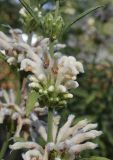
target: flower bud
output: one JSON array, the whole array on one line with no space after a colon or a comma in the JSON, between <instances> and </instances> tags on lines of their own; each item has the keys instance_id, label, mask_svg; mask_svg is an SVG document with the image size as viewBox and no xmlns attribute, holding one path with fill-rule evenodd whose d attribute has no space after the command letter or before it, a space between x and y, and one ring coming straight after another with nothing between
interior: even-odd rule
<instances>
[{"instance_id":1,"label":"flower bud","mask_svg":"<svg viewBox=\"0 0 113 160\"><path fill-rule=\"evenodd\" d=\"M29 84L29 87L34 88L40 88L40 87L39 83L33 82Z\"/></svg>"},{"instance_id":2,"label":"flower bud","mask_svg":"<svg viewBox=\"0 0 113 160\"><path fill-rule=\"evenodd\" d=\"M38 77L39 80L42 81L46 79L45 75L44 74L40 74Z\"/></svg>"},{"instance_id":3,"label":"flower bud","mask_svg":"<svg viewBox=\"0 0 113 160\"><path fill-rule=\"evenodd\" d=\"M30 77L29 75L29 80L34 82L38 82L38 80L35 76L31 75Z\"/></svg>"},{"instance_id":4,"label":"flower bud","mask_svg":"<svg viewBox=\"0 0 113 160\"><path fill-rule=\"evenodd\" d=\"M64 98L68 99L66 98L73 98L73 94L67 93L69 94L65 94L64 97Z\"/></svg>"},{"instance_id":5,"label":"flower bud","mask_svg":"<svg viewBox=\"0 0 113 160\"><path fill-rule=\"evenodd\" d=\"M65 93L67 90L65 86L61 85L58 86L58 91L62 93Z\"/></svg>"},{"instance_id":6,"label":"flower bud","mask_svg":"<svg viewBox=\"0 0 113 160\"><path fill-rule=\"evenodd\" d=\"M66 105L68 103L64 100L59 103L61 105Z\"/></svg>"},{"instance_id":7,"label":"flower bud","mask_svg":"<svg viewBox=\"0 0 113 160\"><path fill-rule=\"evenodd\" d=\"M52 84L48 89L49 92L53 92L55 88L54 87Z\"/></svg>"}]
</instances>

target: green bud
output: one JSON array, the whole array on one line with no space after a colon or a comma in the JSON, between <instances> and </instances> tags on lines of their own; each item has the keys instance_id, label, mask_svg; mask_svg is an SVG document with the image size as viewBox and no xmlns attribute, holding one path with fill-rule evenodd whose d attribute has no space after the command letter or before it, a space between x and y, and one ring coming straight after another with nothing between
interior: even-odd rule
<instances>
[{"instance_id":1,"label":"green bud","mask_svg":"<svg viewBox=\"0 0 113 160\"><path fill-rule=\"evenodd\" d=\"M48 35L49 34L52 32L52 28L53 20L54 19L52 14L50 13L46 14L46 16L44 18L43 26L46 34Z\"/></svg>"},{"instance_id":2,"label":"green bud","mask_svg":"<svg viewBox=\"0 0 113 160\"><path fill-rule=\"evenodd\" d=\"M58 16L53 25L53 32L52 37L53 39L57 39L58 37L61 33L64 25L64 21L62 17L60 16Z\"/></svg>"},{"instance_id":3,"label":"green bud","mask_svg":"<svg viewBox=\"0 0 113 160\"><path fill-rule=\"evenodd\" d=\"M66 105L68 103L64 100L58 103L61 105Z\"/></svg>"}]
</instances>

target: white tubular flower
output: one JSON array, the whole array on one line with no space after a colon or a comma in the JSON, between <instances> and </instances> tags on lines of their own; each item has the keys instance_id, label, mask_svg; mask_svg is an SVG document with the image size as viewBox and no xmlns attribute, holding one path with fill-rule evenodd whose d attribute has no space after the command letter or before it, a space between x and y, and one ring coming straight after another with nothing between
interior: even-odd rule
<instances>
[{"instance_id":1,"label":"white tubular flower","mask_svg":"<svg viewBox=\"0 0 113 160\"><path fill-rule=\"evenodd\" d=\"M98 145L91 142L85 142L87 143L75 145L70 148L69 151L70 154L80 153L81 151L91 149L95 149Z\"/></svg>"},{"instance_id":2,"label":"white tubular flower","mask_svg":"<svg viewBox=\"0 0 113 160\"><path fill-rule=\"evenodd\" d=\"M77 61L75 65L76 65L77 70L82 73L84 73L84 69L82 64L81 63Z\"/></svg>"},{"instance_id":3,"label":"white tubular flower","mask_svg":"<svg viewBox=\"0 0 113 160\"><path fill-rule=\"evenodd\" d=\"M7 60L7 62L11 65L15 63L16 62L16 58L14 57L9 57Z\"/></svg>"},{"instance_id":4,"label":"white tubular flower","mask_svg":"<svg viewBox=\"0 0 113 160\"><path fill-rule=\"evenodd\" d=\"M96 123L94 124L89 124L85 126L82 130L83 130L83 132L89 131L89 130L97 128L98 124Z\"/></svg>"},{"instance_id":5,"label":"white tubular flower","mask_svg":"<svg viewBox=\"0 0 113 160\"><path fill-rule=\"evenodd\" d=\"M70 139L71 142L78 144L83 142L89 139L93 139L101 135L103 133L101 131L91 130L91 131L84 133L79 133Z\"/></svg>"},{"instance_id":6,"label":"white tubular flower","mask_svg":"<svg viewBox=\"0 0 113 160\"><path fill-rule=\"evenodd\" d=\"M62 85L59 85L57 88L59 92L64 93L67 91L66 87Z\"/></svg>"},{"instance_id":7,"label":"white tubular flower","mask_svg":"<svg viewBox=\"0 0 113 160\"><path fill-rule=\"evenodd\" d=\"M0 30L0 39L5 40L3 41L10 42L11 44L11 39L2 32Z\"/></svg>"},{"instance_id":8,"label":"white tubular flower","mask_svg":"<svg viewBox=\"0 0 113 160\"><path fill-rule=\"evenodd\" d=\"M22 154L23 160L32 160L30 159L34 157L35 158L39 158L37 159L42 160L43 159L43 155L40 153L41 152L35 149L34 150L30 150L28 151L24 154Z\"/></svg>"},{"instance_id":9,"label":"white tubular flower","mask_svg":"<svg viewBox=\"0 0 113 160\"><path fill-rule=\"evenodd\" d=\"M82 120L79 122L74 126L70 128L70 133L71 131L72 135L75 135L78 131L79 130L86 126L87 126L88 122L88 121L89 120L86 119Z\"/></svg>"},{"instance_id":10,"label":"white tubular flower","mask_svg":"<svg viewBox=\"0 0 113 160\"><path fill-rule=\"evenodd\" d=\"M42 147L38 144L34 142L16 142L15 144L11 145L9 145L9 148L13 150L17 150L26 148L27 149L36 149L40 151L42 153L44 153L44 151Z\"/></svg>"},{"instance_id":11,"label":"white tubular flower","mask_svg":"<svg viewBox=\"0 0 113 160\"><path fill-rule=\"evenodd\" d=\"M71 115L69 116L67 121L59 131L57 138L57 143L60 143L58 142L65 140L63 139L67 138L67 134L66 133L72 123L72 122L75 117L74 115Z\"/></svg>"},{"instance_id":12,"label":"white tubular flower","mask_svg":"<svg viewBox=\"0 0 113 160\"><path fill-rule=\"evenodd\" d=\"M6 41L0 38L0 50L12 50L12 46Z\"/></svg>"},{"instance_id":13,"label":"white tubular flower","mask_svg":"<svg viewBox=\"0 0 113 160\"><path fill-rule=\"evenodd\" d=\"M73 88L77 88L79 85L77 81L70 80L65 83L66 88L70 89Z\"/></svg>"},{"instance_id":14,"label":"white tubular flower","mask_svg":"<svg viewBox=\"0 0 113 160\"><path fill-rule=\"evenodd\" d=\"M68 155L70 160L71 160L72 157L72 160L76 159L75 158L76 154L82 152L84 150L91 149L95 149L97 146L98 145L90 142L86 142L87 140L96 138L97 137L101 135L102 133L101 131L93 130L91 129L95 129L97 126L97 124L93 124L89 123L87 119L83 120L79 122L75 125L71 127L74 117L74 115L70 115L68 118L67 122L59 129L59 131L57 130L56 138L54 138L54 143L49 143L47 144L47 148L49 152L53 150L59 151L58 152L58 154L61 150L62 154L66 149L66 155ZM58 122L57 125L59 124L59 121L56 122ZM54 125L53 123L53 127L54 129ZM84 142L86 143L83 143Z\"/></svg>"},{"instance_id":15,"label":"white tubular flower","mask_svg":"<svg viewBox=\"0 0 113 160\"><path fill-rule=\"evenodd\" d=\"M47 149L49 152L53 150L56 150L56 145L52 142L51 142L46 145Z\"/></svg>"},{"instance_id":16,"label":"white tubular flower","mask_svg":"<svg viewBox=\"0 0 113 160\"><path fill-rule=\"evenodd\" d=\"M52 132L53 138L53 142L57 141L56 140L57 133L58 131L58 127L60 120L61 117L59 116L55 116L53 119L53 128Z\"/></svg>"},{"instance_id":17,"label":"white tubular flower","mask_svg":"<svg viewBox=\"0 0 113 160\"><path fill-rule=\"evenodd\" d=\"M57 51L66 47L66 45L64 44L56 44L54 47L55 50Z\"/></svg>"}]
</instances>

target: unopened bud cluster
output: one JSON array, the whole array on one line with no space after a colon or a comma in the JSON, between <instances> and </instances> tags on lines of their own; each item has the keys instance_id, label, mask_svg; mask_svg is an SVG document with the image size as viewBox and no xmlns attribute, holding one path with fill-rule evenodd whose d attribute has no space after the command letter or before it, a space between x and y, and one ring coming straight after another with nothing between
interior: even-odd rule
<instances>
[{"instance_id":1,"label":"unopened bud cluster","mask_svg":"<svg viewBox=\"0 0 113 160\"><path fill-rule=\"evenodd\" d=\"M39 104L41 104L43 106L48 105L46 106L53 107L59 107L57 106L61 107L65 106L70 99L74 97L73 96L71 93L69 93L66 87L62 85L54 86L56 85L50 85L45 76L45 75L40 74L42 75L37 76L39 77L37 78L34 76L30 76L29 79L30 80L29 87L32 89L37 91L37 94L39 94L39 99L38 97Z\"/></svg>"},{"instance_id":2,"label":"unopened bud cluster","mask_svg":"<svg viewBox=\"0 0 113 160\"><path fill-rule=\"evenodd\" d=\"M43 18L42 22L42 25L44 29L44 31L47 37L49 36L51 40L56 40L59 36L61 33L64 26L64 22L62 17L60 16L59 16L55 18L52 13L50 13L46 14L47 15Z\"/></svg>"}]
</instances>

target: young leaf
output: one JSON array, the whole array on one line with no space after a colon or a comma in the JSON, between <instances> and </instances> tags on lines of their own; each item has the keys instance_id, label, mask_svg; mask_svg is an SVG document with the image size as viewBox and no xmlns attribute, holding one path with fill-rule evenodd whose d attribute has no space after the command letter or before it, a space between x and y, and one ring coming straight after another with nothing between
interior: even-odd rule
<instances>
[{"instance_id":1,"label":"young leaf","mask_svg":"<svg viewBox=\"0 0 113 160\"><path fill-rule=\"evenodd\" d=\"M26 114L29 115L29 114L32 110L34 106L37 101L39 95L38 94L36 91L31 91L28 93L28 97L26 105Z\"/></svg>"},{"instance_id":2,"label":"young leaf","mask_svg":"<svg viewBox=\"0 0 113 160\"><path fill-rule=\"evenodd\" d=\"M105 7L103 6L97 6L92 8L91 8L87 10L79 15L78 15L74 21L67 25L64 31L64 33L75 23L86 16L87 15L92 12L98 9L98 8Z\"/></svg>"}]
</instances>

